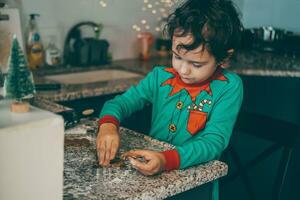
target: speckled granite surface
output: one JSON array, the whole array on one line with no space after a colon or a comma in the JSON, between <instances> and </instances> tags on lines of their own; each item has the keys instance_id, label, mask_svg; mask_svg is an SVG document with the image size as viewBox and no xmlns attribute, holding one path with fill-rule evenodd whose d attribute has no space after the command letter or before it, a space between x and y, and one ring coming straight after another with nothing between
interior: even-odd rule
<instances>
[{"instance_id":1,"label":"speckled granite surface","mask_svg":"<svg viewBox=\"0 0 300 200\"><path fill-rule=\"evenodd\" d=\"M295 72L300 71L300 57L286 55L282 54L278 54L270 52L254 51L243 51L238 53L237 53L234 59L234 63L233 68L239 68L243 70L252 69L264 70L273 71L286 71Z\"/></svg>"},{"instance_id":2,"label":"speckled granite surface","mask_svg":"<svg viewBox=\"0 0 300 200\"><path fill-rule=\"evenodd\" d=\"M237 54L233 60L231 67L231 70L239 74L249 75L264 76L288 77L300 77L300 57L276 54L269 52L249 51L241 52Z\"/></svg>"},{"instance_id":3,"label":"speckled granite surface","mask_svg":"<svg viewBox=\"0 0 300 200\"><path fill-rule=\"evenodd\" d=\"M69 109L54 103L57 101L66 101L70 100L103 95L116 93L126 91L129 87L138 83L142 78L132 78L130 79L123 79L104 82L99 82L87 84L73 85L61 85L61 88L57 90L43 91L38 91L35 105L57 113ZM254 51L250 52L240 52L233 61L232 66L229 70L233 71L239 74L263 76L300 77L300 58L296 57L291 57L264 52L259 52ZM113 62L111 65L86 67L59 67L45 68L34 71L34 75L35 83L40 84L50 84L54 82L44 79L44 75L88 71L103 69L121 69L146 75L150 71L152 70L154 66L161 65L170 65L171 58L160 59L158 58L154 58L149 61L145 62L135 59L121 60Z\"/></svg>"},{"instance_id":4,"label":"speckled granite surface","mask_svg":"<svg viewBox=\"0 0 300 200\"><path fill-rule=\"evenodd\" d=\"M65 106L63 106L54 102L55 101L52 101L46 98L43 98L38 96L36 97L35 98L33 104L38 107L55 113L59 113L61 112L68 111L72 110L72 109Z\"/></svg>"},{"instance_id":5,"label":"speckled granite surface","mask_svg":"<svg viewBox=\"0 0 300 200\"><path fill-rule=\"evenodd\" d=\"M97 125L96 121L87 120L75 127L66 131L65 140L64 180L64 199L99 199L103 200L120 199L162 199L214 180L219 178L227 174L227 165L219 161L214 161L184 170L177 170L169 172L165 172L159 175L148 177L143 175L135 170L128 164L120 168L103 168L98 165L95 148L95 136L97 129ZM150 138L127 129L121 128L120 131L122 145L120 149L120 153L133 149L140 149L164 150L174 148L173 146Z\"/></svg>"}]
</instances>

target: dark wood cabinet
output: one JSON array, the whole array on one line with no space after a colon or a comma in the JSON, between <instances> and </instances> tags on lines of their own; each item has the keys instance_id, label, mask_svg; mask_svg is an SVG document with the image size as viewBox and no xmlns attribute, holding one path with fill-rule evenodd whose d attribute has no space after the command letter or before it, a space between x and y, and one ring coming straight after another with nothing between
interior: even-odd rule
<instances>
[{"instance_id":1,"label":"dark wood cabinet","mask_svg":"<svg viewBox=\"0 0 300 200\"><path fill-rule=\"evenodd\" d=\"M97 117L98 117L105 102L113 98L117 95L121 94L123 93L116 93L114 94L104 95L79 99L64 101L56 102L58 103L73 109L77 118L82 118L86 117L83 113L84 111L88 110L93 109L94 112L87 117ZM130 129L141 133L148 134L150 130L151 120L151 116L152 108L151 104L147 104L143 109L132 114L132 115L125 119L121 122L121 126L125 127Z\"/></svg>"},{"instance_id":2,"label":"dark wood cabinet","mask_svg":"<svg viewBox=\"0 0 300 200\"><path fill-rule=\"evenodd\" d=\"M244 86L244 98L243 103L229 146L225 151L222 158L229 165L229 174L220 182L221 190L221 200L228 199L251 199L264 200L299 199L299 192L293 182L300 179L298 171L300 164L299 154L300 150L299 136L300 132L300 78L290 77L243 76L241 76ZM235 193L234 198L231 193Z\"/></svg>"}]
</instances>

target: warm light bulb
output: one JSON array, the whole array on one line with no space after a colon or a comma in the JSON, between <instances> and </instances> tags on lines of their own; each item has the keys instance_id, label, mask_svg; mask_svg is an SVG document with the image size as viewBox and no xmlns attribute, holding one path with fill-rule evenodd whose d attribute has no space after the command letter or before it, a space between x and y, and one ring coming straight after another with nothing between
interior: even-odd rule
<instances>
[{"instance_id":1,"label":"warm light bulb","mask_svg":"<svg viewBox=\"0 0 300 200\"><path fill-rule=\"evenodd\" d=\"M106 7L107 5L104 1L100 0L102 1L99 1L99 3L102 7Z\"/></svg>"}]
</instances>

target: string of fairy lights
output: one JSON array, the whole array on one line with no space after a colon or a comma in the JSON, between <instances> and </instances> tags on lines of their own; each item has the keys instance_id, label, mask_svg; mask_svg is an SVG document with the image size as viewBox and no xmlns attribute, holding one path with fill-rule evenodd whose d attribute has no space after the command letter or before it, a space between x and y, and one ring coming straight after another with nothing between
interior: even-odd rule
<instances>
[{"instance_id":1,"label":"string of fairy lights","mask_svg":"<svg viewBox=\"0 0 300 200\"><path fill-rule=\"evenodd\" d=\"M161 32L164 25L165 20L168 16L172 10L172 7L176 6L176 4L181 0L140 0L143 1L143 5L141 8L142 11L145 12L145 16L150 14L150 16L154 17L158 23L155 27L151 27L147 20L148 19L142 19L138 22L132 25L132 29L137 32L146 31L150 31L154 30L157 32ZM104 8L108 6L110 0L100 0L99 2L100 6Z\"/></svg>"}]
</instances>

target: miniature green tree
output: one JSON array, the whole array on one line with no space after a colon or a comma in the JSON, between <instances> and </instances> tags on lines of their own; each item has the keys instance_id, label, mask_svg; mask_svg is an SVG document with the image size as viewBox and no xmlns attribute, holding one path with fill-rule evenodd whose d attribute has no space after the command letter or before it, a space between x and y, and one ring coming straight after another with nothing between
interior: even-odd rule
<instances>
[{"instance_id":1,"label":"miniature green tree","mask_svg":"<svg viewBox=\"0 0 300 200\"><path fill-rule=\"evenodd\" d=\"M1 64L0 67L0 87L2 87L4 83L4 76L1 69Z\"/></svg>"},{"instance_id":2,"label":"miniature green tree","mask_svg":"<svg viewBox=\"0 0 300 200\"><path fill-rule=\"evenodd\" d=\"M0 101L3 97L3 92L2 94L3 89L2 89L4 82L4 76L1 70L2 69L0 64Z\"/></svg>"},{"instance_id":3,"label":"miniature green tree","mask_svg":"<svg viewBox=\"0 0 300 200\"><path fill-rule=\"evenodd\" d=\"M11 99L15 99L18 104L21 104L23 101L23 99L32 98L35 92L32 75L28 67L28 65L23 52L18 42L16 35L14 35L11 47L11 49L9 65L8 73L4 83L5 91L5 97Z\"/></svg>"}]
</instances>

